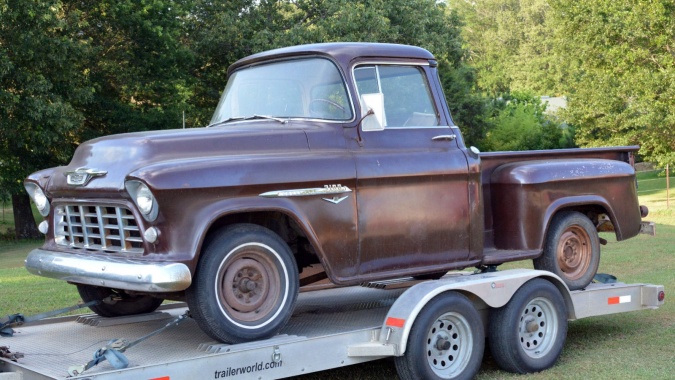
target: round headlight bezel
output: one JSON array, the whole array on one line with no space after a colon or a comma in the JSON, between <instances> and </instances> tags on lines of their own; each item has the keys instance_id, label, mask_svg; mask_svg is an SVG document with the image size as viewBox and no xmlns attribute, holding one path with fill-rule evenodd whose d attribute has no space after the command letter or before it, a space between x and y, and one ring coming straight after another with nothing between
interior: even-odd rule
<instances>
[{"instance_id":1,"label":"round headlight bezel","mask_svg":"<svg viewBox=\"0 0 675 380\"><path fill-rule=\"evenodd\" d=\"M158 214L157 200L149 187L143 182L136 180L130 180L125 183L125 186L141 215L148 221L154 221Z\"/></svg>"},{"instance_id":2,"label":"round headlight bezel","mask_svg":"<svg viewBox=\"0 0 675 380\"><path fill-rule=\"evenodd\" d=\"M45 217L49 215L50 209L50 204L49 200L44 191L38 184L31 182L27 182L24 186L31 199L35 205L38 211L41 215Z\"/></svg>"}]
</instances>

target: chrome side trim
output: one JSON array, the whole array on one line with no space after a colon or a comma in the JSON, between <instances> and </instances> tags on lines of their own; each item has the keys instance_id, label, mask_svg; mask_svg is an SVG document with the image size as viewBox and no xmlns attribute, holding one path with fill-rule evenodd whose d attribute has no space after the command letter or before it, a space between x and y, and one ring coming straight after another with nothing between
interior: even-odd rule
<instances>
[{"instance_id":1,"label":"chrome side trim","mask_svg":"<svg viewBox=\"0 0 675 380\"><path fill-rule=\"evenodd\" d=\"M191 274L189 269L186 265L179 263L157 262L147 262L136 260L98 256L93 254L82 254L62 253L40 249L36 249L30 252L25 262L26 269L33 274L83 284L119 289L150 292L170 292L186 290L191 285Z\"/></svg>"},{"instance_id":2,"label":"chrome side trim","mask_svg":"<svg viewBox=\"0 0 675 380\"><path fill-rule=\"evenodd\" d=\"M323 195L340 194L352 192L352 191L349 187L338 184L336 185L326 185L322 188L289 189L285 190L281 190L271 191L259 194L259 196L268 198L287 197L297 197L306 196Z\"/></svg>"},{"instance_id":3,"label":"chrome side trim","mask_svg":"<svg viewBox=\"0 0 675 380\"><path fill-rule=\"evenodd\" d=\"M336 195L332 197L334 198L321 198L324 200L330 203L334 204L338 204L344 200L348 198L348 196L345 196L339 197Z\"/></svg>"}]
</instances>

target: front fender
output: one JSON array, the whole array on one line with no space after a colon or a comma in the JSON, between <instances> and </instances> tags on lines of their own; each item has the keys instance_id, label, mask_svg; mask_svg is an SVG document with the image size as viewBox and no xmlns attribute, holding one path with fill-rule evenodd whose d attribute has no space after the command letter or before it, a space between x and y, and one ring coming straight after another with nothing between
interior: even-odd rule
<instances>
[{"instance_id":1,"label":"front fender","mask_svg":"<svg viewBox=\"0 0 675 380\"><path fill-rule=\"evenodd\" d=\"M352 277L357 267L356 224L356 200L353 191L346 194L345 200L335 203L326 200L327 195L311 194L300 196L282 196L270 198L260 195L270 192L292 192L303 189L329 186L355 188L355 168L352 159L346 152L335 151L328 153L264 154L174 161L155 164L134 171L126 178L142 180L149 186L157 200L160 214L154 223L161 233L157 250L170 253L170 258L185 262L194 272L202 245L209 231L224 218L237 221L236 214L267 212L279 212L293 220L303 231L332 281L339 283L344 279Z\"/></svg>"}]
</instances>

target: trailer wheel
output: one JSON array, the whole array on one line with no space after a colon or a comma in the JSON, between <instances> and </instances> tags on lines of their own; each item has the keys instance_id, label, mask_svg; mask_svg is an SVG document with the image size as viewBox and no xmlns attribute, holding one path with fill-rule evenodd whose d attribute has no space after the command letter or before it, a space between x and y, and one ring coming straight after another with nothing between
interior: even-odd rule
<instances>
[{"instance_id":1,"label":"trailer wheel","mask_svg":"<svg viewBox=\"0 0 675 380\"><path fill-rule=\"evenodd\" d=\"M483 325L480 316L469 299L459 293L449 292L438 296L429 302L421 311L415 320L409 335L405 355L394 358L398 374L403 380L426 379L472 379L479 370L483 355L485 342Z\"/></svg>"},{"instance_id":2,"label":"trailer wheel","mask_svg":"<svg viewBox=\"0 0 675 380\"><path fill-rule=\"evenodd\" d=\"M163 302L163 298L156 298L149 296L133 296L117 290L108 288L80 284L76 284L80 296L85 303L97 300L104 300L97 305L88 308L101 317L115 317L149 313L155 311Z\"/></svg>"},{"instance_id":3,"label":"trailer wheel","mask_svg":"<svg viewBox=\"0 0 675 380\"><path fill-rule=\"evenodd\" d=\"M585 288L593 279L598 269L600 258L600 248L597 230L589 218L578 212L565 211L555 215L547 234L543 254L533 261L535 268L552 272L562 278L570 290L577 290Z\"/></svg>"},{"instance_id":4,"label":"trailer wheel","mask_svg":"<svg viewBox=\"0 0 675 380\"><path fill-rule=\"evenodd\" d=\"M501 368L508 371L522 374L542 371L554 365L561 353L565 342L567 331L567 311L565 302L559 290L550 282L540 278L535 278L524 284L506 305L491 312L489 324L488 335L490 350L494 359Z\"/></svg>"},{"instance_id":5,"label":"trailer wheel","mask_svg":"<svg viewBox=\"0 0 675 380\"><path fill-rule=\"evenodd\" d=\"M293 255L285 242L273 232L260 226L249 224L237 224L227 228L205 246L197 268L195 281L186 291L187 302L192 315L202 330L214 339L229 343L235 343L270 337L285 325L292 313L299 289L298 271Z\"/></svg>"}]
</instances>

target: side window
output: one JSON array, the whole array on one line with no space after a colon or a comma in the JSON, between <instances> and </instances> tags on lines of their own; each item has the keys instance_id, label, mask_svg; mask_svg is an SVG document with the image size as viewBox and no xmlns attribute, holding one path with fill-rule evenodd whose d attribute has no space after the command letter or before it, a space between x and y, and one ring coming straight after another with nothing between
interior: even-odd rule
<instances>
[{"instance_id":1,"label":"side window","mask_svg":"<svg viewBox=\"0 0 675 380\"><path fill-rule=\"evenodd\" d=\"M425 76L421 68L414 66L384 65L365 65L354 68L354 74L359 95L377 93L382 93L384 98L385 118L385 128L423 127L438 126L439 120Z\"/></svg>"}]
</instances>

